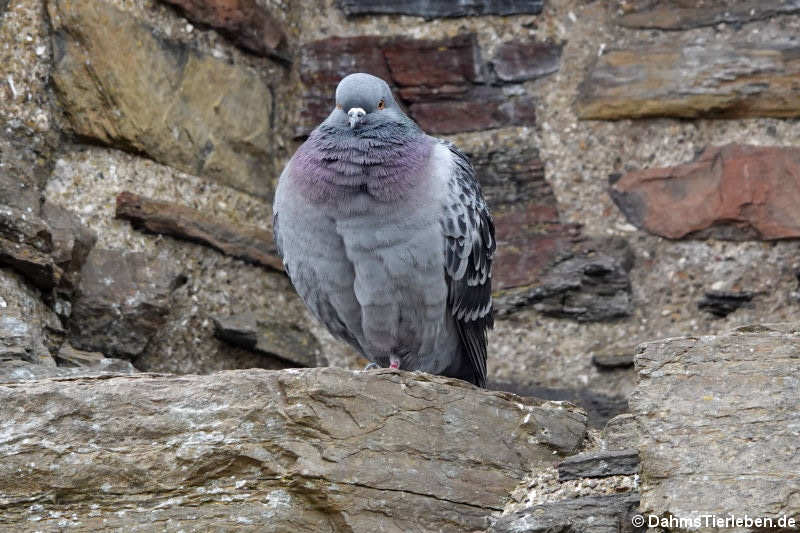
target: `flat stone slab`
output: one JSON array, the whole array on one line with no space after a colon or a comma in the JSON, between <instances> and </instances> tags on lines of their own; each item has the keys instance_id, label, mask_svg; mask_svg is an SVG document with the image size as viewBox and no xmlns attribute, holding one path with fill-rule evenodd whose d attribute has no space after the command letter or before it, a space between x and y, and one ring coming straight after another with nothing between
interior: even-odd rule
<instances>
[{"instance_id":1,"label":"flat stone slab","mask_svg":"<svg viewBox=\"0 0 800 533\"><path fill-rule=\"evenodd\" d=\"M597 59L579 88L576 105L579 118L606 120L651 117L681 117L686 118L709 117L724 118L777 117L786 118L800 116L800 86L796 83L800 70L800 47L767 43L756 45L749 43L699 43L681 46L665 47L638 46L626 49L609 50Z\"/></svg>"},{"instance_id":2,"label":"flat stone slab","mask_svg":"<svg viewBox=\"0 0 800 533\"><path fill-rule=\"evenodd\" d=\"M698 7L689 7L686 2L677 2L673 0L663 0L654 4L650 2L651 7L634 11L619 18L616 24L631 28L671 30L682 30L725 23L735 25L766 19L777 16L800 12L800 3L796 0L755 0L731 2L723 0L714 0Z\"/></svg>"},{"instance_id":3,"label":"flat stone slab","mask_svg":"<svg viewBox=\"0 0 800 533\"><path fill-rule=\"evenodd\" d=\"M574 406L479 389L462 381L425 374L390 370L355 372L331 368L267 371L252 369L197 376L139 375L89 378L66 378L0 385L0 457L0 503L4 528L27 529L35 520L37 529L50 530L66 519L73 531L144 530L168 523L174 529L260 531L268 524L271 531L317 532L322 531L430 531L457 532L485 530L491 514L501 510L510 492L533 469L551 465L554 457L572 454L582 442L586 428L586 415Z\"/></svg>"},{"instance_id":4,"label":"flat stone slab","mask_svg":"<svg viewBox=\"0 0 800 533\"><path fill-rule=\"evenodd\" d=\"M598 478L619 475L632 475L637 473L639 468L638 450L633 449L625 449L627 450L588 452L572 455L560 463L558 467L559 481L564 481L583 478Z\"/></svg>"},{"instance_id":5,"label":"flat stone slab","mask_svg":"<svg viewBox=\"0 0 800 533\"><path fill-rule=\"evenodd\" d=\"M729 513L737 517L800 517L800 456L797 452L800 433L800 325L744 326L723 335L666 339L641 345L636 357L640 383L628 401L638 427L641 467L641 506L644 514L688 520L702 513L724 517ZM701 527L700 531L718 531Z\"/></svg>"},{"instance_id":6,"label":"flat stone slab","mask_svg":"<svg viewBox=\"0 0 800 533\"><path fill-rule=\"evenodd\" d=\"M503 15L536 14L540 13L543 7L543 0L472 0L468 2L447 0L405 0L400 2L392 0L337 0L337 5L347 16L362 15L389 14L397 14L423 17L427 19L437 18L490 15Z\"/></svg>"},{"instance_id":7,"label":"flat stone slab","mask_svg":"<svg viewBox=\"0 0 800 533\"><path fill-rule=\"evenodd\" d=\"M155 233L163 234L207 245L225 254L278 271L283 271L283 265L276 248L272 232L253 226L237 225L186 206L171 202L158 201L125 191L118 195L116 201L116 218L130 220L133 226Z\"/></svg>"},{"instance_id":8,"label":"flat stone slab","mask_svg":"<svg viewBox=\"0 0 800 533\"><path fill-rule=\"evenodd\" d=\"M617 495L584 497L536 505L499 518L487 532L492 533L638 533L647 528L637 528L633 526L631 520L638 512L639 497L637 493L625 493Z\"/></svg>"}]
</instances>

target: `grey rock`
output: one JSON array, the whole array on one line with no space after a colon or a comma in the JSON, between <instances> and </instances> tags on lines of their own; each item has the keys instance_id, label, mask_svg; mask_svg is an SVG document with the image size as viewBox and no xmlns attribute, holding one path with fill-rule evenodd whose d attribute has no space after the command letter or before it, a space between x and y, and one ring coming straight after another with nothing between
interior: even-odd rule
<instances>
[{"instance_id":1,"label":"grey rock","mask_svg":"<svg viewBox=\"0 0 800 533\"><path fill-rule=\"evenodd\" d=\"M610 369L627 368L633 366L634 362L634 357L635 347L629 346L627 347L612 347L605 349L593 354L592 361L595 365L603 369Z\"/></svg>"},{"instance_id":2,"label":"grey rock","mask_svg":"<svg viewBox=\"0 0 800 533\"><path fill-rule=\"evenodd\" d=\"M490 390L505 391L524 396L530 396L553 401L566 401L578 406L587 413L589 426L596 428L602 428L612 418L628 410L627 400L623 397L601 394L586 388L574 389L565 389L534 386L522 386L512 383L490 382L486 385Z\"/></svg>"},{"instance_id":3,"label":"grey rock","mask_svg":"<svg viewBox=\"0 0 800 533\"><path fill-rule=\"evenodd\" d=\"M707 291L703 299L698 302L698 308L702 309L718 317L724 317L752 301L754 294L748 291Z\"/></svg>"},{"instance_id":4,"label":"grey rock","mask_svg":"<svg viewBox=\"0 0 800 533\"><path fill-rule=\"evenodd\" d=\"M108 358L103 354L99 352L87 352L73 348L69 343L64 343L60 348L56 356L56 359L60 366L70 368L80 368L110 372L131 373L137 372L137 369L129 361L121 359Z\"/></svg>"},{"instance_id":5,"label":"grey rock","mask_svg":"<svg viewBox=\"0 0 800 533\"><path fill-rule=\"evenodd\" d=\"M32 283L40 289L49 290L59 285L63 277L63 270L57 266L49 255L38 250L32 246L0 237L0 266L8 266L21 273Z\"/></svg>"},{"instance_id":6,"label":"grey rock","mask_svg":"<svg viewBox=\"0 0 800 533\"><path fill-rule=\"evenodd\" d=\"M50 227L37 215L39 209L23 208L17 208L6 205L0 205L0 266L8 266L23 274L36 286L43 289L50 289L59 285L63 278L63 271L54 261L50 254L53 250L53 238Z\"/></svg>"},{"instance_id":7,"label":"grey rock","mask_svg":"<svg viewBox=\"0 0 800 533\"><path fill-rule=\"evenodd\" d=\"M0 204L20 209L27 213L39 216L41 190L52 170L54 143L50 136L40 136L32 135L3 127L0 131Z\"/></svg>"},{"instance_id":8,"label":"grey rock","mask_svg":"<svg viewBox=\"0 0 800 533\"><path fill-rule=\"evenodd\" d=\"M356 372L327 368L313 369L228 371L206 376L161 376L144 374L116 377L80 377L7 384L0 388L4 432L0 447L0 480L4 527L20 530L30 526L32 501L36 503L37 529L52 530L66 514L84 530L153 528L153 521L188 530L261 530L305 532L334 531L425 531L460 532L486 529L491 514L501 509L509 493L530 471L551 464L554 456L570 454L582 443L586 415L568 405L479 389L458 380L401 371Z\"/></svg>"},{"instance_id":9,"label":"grey rock","mask_svg":"<svg viewBox=\"0 0 800 533\"><path fill-rule=\"evenodd\" d=\"M631 533L643 531L647 528L635 528L631 522L631 518L638 513L639 495L634 492L615 495L585 497L536 505L499 518L489 529L488 533Z\"/></svg>"},{"instance_id":10,"label":"grey rock","mask_svg":"<svg viewBox=\"0 0 800 533\"><path fill-rule=\"evenodd\" d=\"M170 294L180 281L180 275L166 259L149 260L143 253L94 248L90 253L83 267L69 323L70 343L78 349L101 352L110 356L129 359L141 355L150 339L164 323L169 312Z\"/></svg>"},{"instance_id":11,"label":"grey rock","mask_svg":"<svg viewBox=\"0 0 800 533\"><path fill-rule=\"evenodd\" d=\"M639 461L637 450L629 449L625 450L585 452L568 457L558 465L559 481L564 481L583 478L598 478L619 475L632 475L638 473Z\"/></svg>"},{"instance_id":12,"label":"grey rock","mask_svg":"<svg viewBox=\"0 0 800 533\"><path fill-rule=\"evenodd\" d=\"M467 2L455 2L448 0L412 0L400 2L389 0L337 0L337 4L347 16L375 14L397 14L423 17L427 19L435 18L492 15L537 14L541 12L543 5L543 0L475 0Z\"/></svg>"},{"instance_id":13,"label":"grey rock","mask_svg":"<svg viewBox=\"0 0 800 533\"><path fill-rule=\"evenodd\" d=\"M623 413L614 417L608 421L603 429L602 435L606 448L610 450L620 450L634 448L638 448L639 434L634 415L630 413Z\"/></svg>"},{"instance_id":14,"label":"grey rock","mask_svg":"<svg viewBox=\"0 0 800 533\"><path fill-rule=\"evenodd\" d=\"M49 202L45 202L42 207L41 212L42 219L46 222L50 230L52 241L52 250L51 255L56 264L64 271L65 275L62 282L70 287L74 286L76 281L75 277L80 271L87 257L97 240L96 233L84 225L75 212Z\"/></svg>"},{"instance_id":15,"label":"grey rock","mask_svg":"<svg viewBox=\"0 0 800 533\"><path fill-rule=\"evenodd\" d=\"M137 373L137 370L127 361L118 359L104 358L92 367L71 367L49 366L18 360L0 362L0 383L11 383L56 378L67 378L90 377Z\"/></svg>"},{"instance_id":16,"label":"grey rock","mask_svg":"<svg viewBox=\"0 0 800 533\"><path fill-rule=\"evenodd\" d=\"M746 326L722 335L665 339L642 345L635 358L640 380L628 403L641 431L639 442L642 477L641 491L643 511L663 517L670 515L678 519L695 516L698 510L709 514L760 517L800 516L800 502L797 497L797 488L800 484L800 455L796 452L800 422L800 330L796 324Z\"/></svg>"},{"instance_id":17,"label":"grey rock","mask_svg":"<svg viewBox=\"0 0 800 533\"><path fill-rule=\"evenodd\" d=\"M328 361L322 356L319 342L314 335L307 331L299 329L296 325L279 323L272 321L259 320L254 313L244 313L225 317L214 318L215 334L218 338L237 346L280 359L295 366L305 367L326 366Z\"/></svg>"},{"instance_id":18,"label":"grey rock","mask_svg":"<svg viewBox=\"0 0 800 533\"><path fill-rule=\"evenodd\" d=\"M36 215L26 210L0 204L0 237L15 243L24 244L44 253L52 252L52 236L49 226Z\"/></svg>"},{"instance_id":19,"label":"grey rock","mask_svg":"<svg viewBox=\"0 0 800 533\"><path fill-rule=\"evenodd\" d=\"M633 309L629 273L633 263L632 250L623 238L589 240L558 258L542 277L540 283L526 290L510 292L499 297L497 304L498 314L504 315L532 304L536 310L548 316L573 319L582 322L613 320L629 316Z\"/></svg>"},{"instance_id":20,"label":"grey rock","mask_svg":"<svg viewBox=\"0 0 800 533\"><path fill-rule=\"evenodd\" d=\"M11 360L52 367L57 366L50 352L62 339L63 330L59 319L42 301L37 291L29 286L19 274L7 269L0 268L0 366Z\"/></svg>"}]
</instances>

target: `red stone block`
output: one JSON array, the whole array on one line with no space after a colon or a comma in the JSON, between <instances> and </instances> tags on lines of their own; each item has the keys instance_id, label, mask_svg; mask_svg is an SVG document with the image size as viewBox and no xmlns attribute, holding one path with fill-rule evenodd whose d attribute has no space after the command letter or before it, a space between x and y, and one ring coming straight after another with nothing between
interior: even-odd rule
<instances>
[{"instance_id":1,"label":"red stone block","mask_svg":"<svg viewBox=\"0 0 800 533\"><path fill-rule=\"evenodd\" d=\"M265 9L259 6L255 0L161 0L164 2L178 7L190 21L212 27L218 30L240 47L257 55L285 58L284 50L286 42L286 36L279 22Z\"/></svg>"},{"instance_id":2,"label":"red stone block","mask_svg":"<svg viewBox=\"0 0 800 533\"><path fill-rule=\"evenodd\" d=\"M764 147L745 145L729 145L707 148L697 160L682 165L631 172L612 182L609 194L631 223L654 234L673 239L688 237L739 240L755 239L768 240L800 237L800 149L791 147Z\"/></svg>"}]
</instances>

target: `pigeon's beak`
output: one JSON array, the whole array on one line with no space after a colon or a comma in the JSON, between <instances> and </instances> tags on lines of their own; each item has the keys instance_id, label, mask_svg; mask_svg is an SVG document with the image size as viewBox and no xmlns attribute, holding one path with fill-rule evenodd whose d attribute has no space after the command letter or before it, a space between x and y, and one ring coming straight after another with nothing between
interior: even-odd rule
<instances>
[{"instance_id":1,"label":"pigeon's beak","mask_svg":"<svg viewBox=\"0 0 800 533\"><path fill-rule=\"evenodd\" d=\"M347 113L350 127L353 128L361 121L366 114L365 110L362 108L351 108Z\"/></svg>"}]
</instances>

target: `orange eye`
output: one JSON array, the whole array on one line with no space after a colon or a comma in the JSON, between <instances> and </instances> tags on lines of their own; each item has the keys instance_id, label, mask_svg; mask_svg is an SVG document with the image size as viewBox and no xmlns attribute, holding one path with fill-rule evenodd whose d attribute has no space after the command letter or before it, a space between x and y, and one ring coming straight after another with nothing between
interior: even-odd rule
<instances>
[{"instance_id":1,"label":"orange eye","mask_svg":"<svg viewBox=\"0 0 800 533\"><path fill-rule=\"evenodd\" d=\"M385 103L384 99L382 99L378 102L377 107L378 108L376 109L381 110L385 108Z\"/></svg>"}]
</instances>

